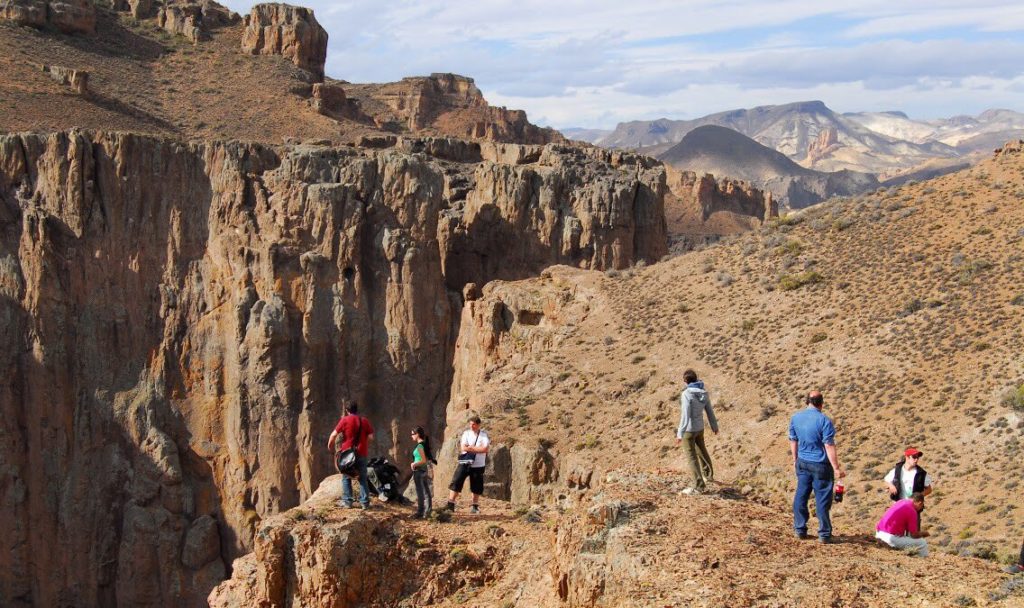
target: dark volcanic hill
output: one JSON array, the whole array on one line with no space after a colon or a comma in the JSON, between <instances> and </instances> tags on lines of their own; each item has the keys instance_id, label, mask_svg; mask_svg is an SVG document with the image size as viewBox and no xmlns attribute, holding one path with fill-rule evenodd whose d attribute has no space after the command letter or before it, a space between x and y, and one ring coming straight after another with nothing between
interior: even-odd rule
<instances>
[{"instance_id":1,"label":"dark volcanic hill","mask_svg":"<svg viewBox=\"0 0 1024 608\"><path fill-rule=\"evenodd\" d=\"M660 160L679 169L727 176L748 181L771 193L781 207L801 208L837 195L852 195L875 188L880 184L873 175L851 171L841 171L829 173L812 170L799 165L780 152L767 147L729 128L711 125L705 125L688 132L680 142L659 156Z\"/></svg>"}]
</instances>

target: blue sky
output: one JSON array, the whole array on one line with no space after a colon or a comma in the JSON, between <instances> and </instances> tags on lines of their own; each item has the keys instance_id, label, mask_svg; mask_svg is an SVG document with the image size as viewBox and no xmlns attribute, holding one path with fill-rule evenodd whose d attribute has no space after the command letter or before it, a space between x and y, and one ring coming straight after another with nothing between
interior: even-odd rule
<instances>
[{"instance_id":1,"label":"blue sky","mask_svg":"<svg viewBox=\"0 0 1024 608\"><path fill-rule=\"evenodd\" d=\"M937 118L1001 107L1024 112L1024 2L977 0L758 1L754 0L519 0L515 2L500 0L401 0L385 3L356 0L324 1L305 1L330 35L326 73L353 82L383 82L434 72L453 72L473 77L490 103L526 110L534 123L558 127L612 127L619 121L660 118L692 118L727 109L819 99L836 111L902 110L913 118ZM253 2L232 0L225 4L243 14Z\"/></svg>"}]
</instances>

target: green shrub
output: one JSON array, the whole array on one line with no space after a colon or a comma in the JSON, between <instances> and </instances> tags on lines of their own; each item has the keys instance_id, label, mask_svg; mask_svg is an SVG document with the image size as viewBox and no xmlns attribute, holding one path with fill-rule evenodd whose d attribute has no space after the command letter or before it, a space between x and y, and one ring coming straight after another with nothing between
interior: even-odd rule
<instances>
[{"instance_id":1,"label":"green shrub","mask_svg":"<svg viewBox=\"0 0 1024 608\"><path fill-rule=\"evenodd\" d=\"M1010 389L1004 396L1002 401L1003 405L1019 411L1024 411L1024 384L1022 384L1014 389Z\"/></svg>"},{"instance_id":2,"label":"green shrub","mask_svg":"<svg viewBox=\"0 0 1024 608\"><path fill-rule=\"evenodd\" d=\"M822 281L822 276L817 271L808 271L797 275L785 275L781 277L778 282L779 289L786 291L790 291L798 289L806 285L815 284Z\"/></svg>"}]
</instances>

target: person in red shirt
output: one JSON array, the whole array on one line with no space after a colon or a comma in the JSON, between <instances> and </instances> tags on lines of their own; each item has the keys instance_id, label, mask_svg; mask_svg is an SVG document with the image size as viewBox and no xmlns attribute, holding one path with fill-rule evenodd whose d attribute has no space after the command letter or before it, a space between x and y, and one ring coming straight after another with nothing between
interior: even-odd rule
<instances>
[{"instance_id":1,"label":"person in red shirt","mask_svg":"<svg viewBox=\"0 0 1024 608\"><path fill-rule=\"evenodd\" d=\"M355 442L356 450L356 464L360 487L360 496L359 500L362 510L370 507L367 466L369 446L373 438L374 431L371 423L366 417L358 415L358 404L354 401L348 403L345 408L346 412L339 420L328 441L328 448L331 452L349 450ZM353 495L351 478L347 475L342 475L343 494L341 504L345 508L353 508ZM343 440L338 442L339 435Z\"/></svg>"},{"instance_id":2,"label":"person in red shirt","mask_svg":"<svg viewBox=\"0 0 1024 608\"><path fill-rule=\"evenodd\" d=\"M915 548L919 556L927 558L928 552L927 542L923 539L930 534L919 529L919 515L924 509L924 494L917 492L912 494L910 498L899 500L890 506L876 526L876 538L891 547L899 549Z\"/></svg>"}]
</instances>

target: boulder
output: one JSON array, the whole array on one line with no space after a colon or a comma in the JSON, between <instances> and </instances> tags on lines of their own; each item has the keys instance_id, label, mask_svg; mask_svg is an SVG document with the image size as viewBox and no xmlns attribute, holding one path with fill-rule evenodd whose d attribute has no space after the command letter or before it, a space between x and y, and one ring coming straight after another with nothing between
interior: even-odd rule
<instances>
[{"instance_id":1,"label":"boulder","mask_svg":"<svg viewBox=\"0 0 1024 608\"><path fill-rule=\"evenodd\" d=\"M245 26L241 43L241 50L248 54L279 55L290 60L297 66L311 73L318 80L323 80L328 38L327 33L316 20L312 10L279 3L256 4L245 18Z\"/></svg>"},{"instance_id":2,"label":"boulder","mask_svg":"<svg viewBox=\"0 0 1024 608\"><path fill-rule=\"evenodd\" d=\"M89 95L88 85L89 73L82 70L77 70L60 66L56 66L42 65L42 71L50 75L51 78L61 84L69 86L77 94L84 97Z\"/></svg>"}]
</instances>

